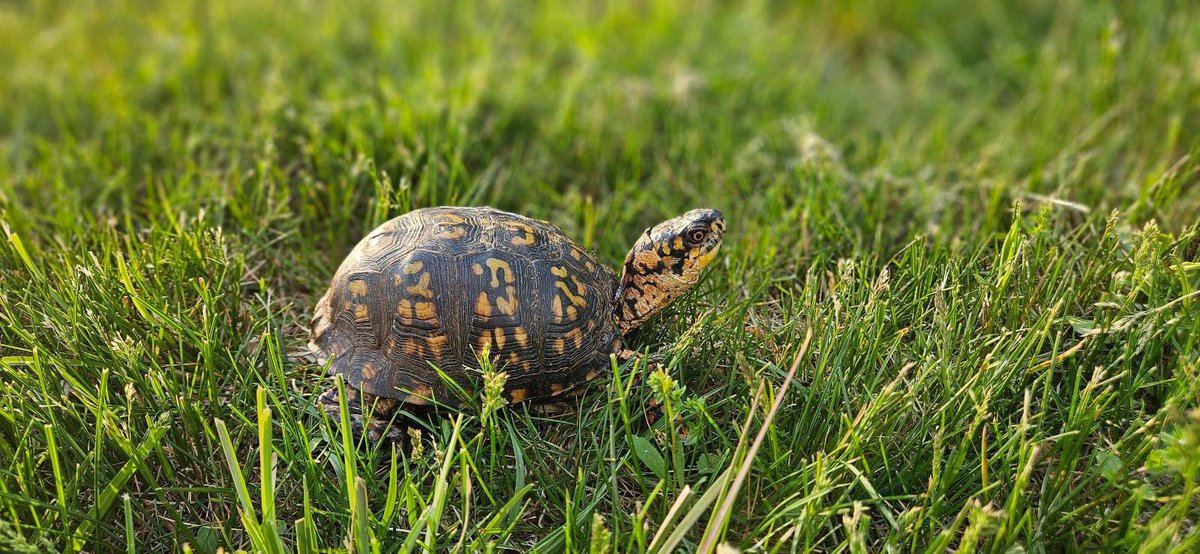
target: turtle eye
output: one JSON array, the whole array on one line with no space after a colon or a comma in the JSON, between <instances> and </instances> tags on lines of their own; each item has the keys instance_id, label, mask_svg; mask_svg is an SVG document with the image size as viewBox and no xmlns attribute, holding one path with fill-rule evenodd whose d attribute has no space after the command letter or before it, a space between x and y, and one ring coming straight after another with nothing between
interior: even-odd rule
<instances>
[{"instance_id":1,"label":"turtle eye","mask_svg":"<svg viewBox=\"0 0 1200 554\"><path fill-rule=\"evenodd\" d=\"M704 241L708 234L707 230L698 228L697 229L693 229L687 232L687 239L694 244L698 244Z\"/></svg>"}]
</instances>

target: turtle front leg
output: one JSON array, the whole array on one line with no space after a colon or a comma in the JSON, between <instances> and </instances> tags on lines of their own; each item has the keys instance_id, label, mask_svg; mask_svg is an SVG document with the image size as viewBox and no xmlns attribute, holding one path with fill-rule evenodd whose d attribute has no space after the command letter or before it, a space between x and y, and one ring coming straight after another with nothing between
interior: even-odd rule
<instances>
[{"instance_id":1,"label":"turtle front leg","mask_svg":"<svg viewBox=\"0 0 1200 554\"><path fill-rule=\"evenodd\" d=\"M392 416L400 405L398 400L371 395L346 385L347 406L351 433L356 439L365 435L371 444L384 443L400 443L404 435L400 426L392 424ZM332 387L318 396L317 405L326 412L332 422L340 422L341 415L337 387ZM364 408L368 411L365 415Z\"/></svg>"}]
</instances>

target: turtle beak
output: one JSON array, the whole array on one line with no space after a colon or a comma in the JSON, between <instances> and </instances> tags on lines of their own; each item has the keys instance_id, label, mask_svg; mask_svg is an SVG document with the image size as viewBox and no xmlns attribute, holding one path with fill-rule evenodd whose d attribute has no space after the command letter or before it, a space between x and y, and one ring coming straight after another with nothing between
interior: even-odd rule
<instances>
[{"instance_id":1,"label":"turtle beak","mask_svg":"<svg viewBox=\"0 0 1200 554\"><path fill-rule=\"evenodd\" d=\"M703 209L695 211L699 212L698 219L707 223L711 231L718 238L722 238L726 227L723 215L718 209Z\"/></svg>"}]
</instances>

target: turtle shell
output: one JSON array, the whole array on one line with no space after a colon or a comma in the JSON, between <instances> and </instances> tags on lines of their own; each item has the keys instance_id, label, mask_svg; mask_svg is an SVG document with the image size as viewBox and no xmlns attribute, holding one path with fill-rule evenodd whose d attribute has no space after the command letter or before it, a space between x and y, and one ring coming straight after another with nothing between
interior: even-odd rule
<instances>
[{"instance_id":1,"label":"turtle shell","mask_svg":"<svg viewBox=\"0 0 1200 554\"><path fill-rule=\"evenodd\" d=\"M608 357L620 347L613 319L613 293L616 282L613 272L551 224L490 208L443 207L416 210L386 222L367 235L342 262L327 292L318 303L312 324L310 348L333 374L342 374L349 384L369 394L423 405L433 400L453 404L456 398L438 370L469 391L481 381L478 358L486 348L495 367L508 374L505 392L511 402L550 397L594 376L608 367Z\"/></svg>"}]
</instances>

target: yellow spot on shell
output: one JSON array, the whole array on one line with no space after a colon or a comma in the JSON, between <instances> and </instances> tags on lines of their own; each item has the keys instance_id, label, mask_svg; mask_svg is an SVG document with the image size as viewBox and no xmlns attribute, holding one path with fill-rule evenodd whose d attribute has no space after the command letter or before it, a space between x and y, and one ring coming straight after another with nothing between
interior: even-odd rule
<instances>
[{"instance_id":1,"label":"yellow spot on shell","mask_svg":"<svg viewBox=\"0 0 1200 554\"><path fill-rule=\"evenodd\" d=\"M503 349L506 342L506 336L503 329L497 328L493 330L493 335L495 344L498 349Z\"/></svg>"},{"instance_id":2,"label":"yellow spot on shell","mask_svg":"<svg viewBox=\"0 0 1200 554\"><path fill-rule=\"evenodd\" d=\"M515 287L510 286L506 288L506 296L497 298L496 305L500 312L506 315L514 315L516 312L517 302L515 294Z\"/></svg>"},{"instance_id":3,"label":"yellow spot on shell","mask_svg":"<svg viewBox=\"0 0 1200 554\"><path fill-rule=\"evenodd\" d=\"M435 318L436 314L435 308L433 302L417 302L414 306L415 317L424 320L431 320Z\"/></svg>"},{"instance_id":4,"label":"yellow spot on shell","mask_svg":"<svg viewBox=\"0 0 1200 554\"><path fill-rule=\"evenodd\" d=\"M367 318L369 314L369 309L367 305L363 304L356 304L354 307L354 312L356 319L362 320Z\"/></svg>"},{"instance_id":5,"label":"yellow spot on shell","mask_svg":"<svg viewBox=\"0 0 1200 554\"><path fill-rule=\"evenodd\" d=\"M513 331L512 338L517 342L523 347L529 347L529 336L527 330L523 327L516 327Z\"/></svg>"},{"instance_id":6,"label":"yellow spot on shell","mask_svg":"<svg viewBox=\"0 0 1200 554\"><path fill-rule=\"evenodd\" d=\"M600 373L600 369L590 369L585 375L585 380L589 381L595 379Z\"/></svg>"},{"instance_id":7,"label":"yellow spot on shell","mask_svg":"<svg viewBox=\"0 0 1200 554\"><path fill-rule=\"evenodd\" d=\"M473 263L472 266L472 272L476 275L482 275L483 273L483 269L481 265L477 263Z\"/></svg>"},{"instance_id":8,"label":"yellow spot on shell","mask_svg":"<svg viewBox=\"0 0 1200 554\"><path fill-rule=\"evenodd\" d=\"M423 268L423 262L419 260L407 264L404 268L404 272L411 275L420 272Z\"/></svg>"},{"instance_id":9,"label":"yellow spot on shell","mask_svg":"<svg viewBox=\"0 0 1200 554\"><path fill-rule=\"evenodd\" d=\"M567 387L560 383L552 383L550 386L551 394L556 395L560 394L565 391Z\"/></svg>"},{"instance_id":10,"label":"yellow spot on shell","mask_svg":"<svg viewBox=\"0 0 1200 554\"><path fill-rule=\"evenodd\" d=\"M567 271L565 267L560 266L556 266L551 268L551 273L559 277L567 277Z\"/></svg>"},{"instance_id":11,"label":"yellow spot on shell","mask_svg":"<svg viewBox=\"0 0 1200 554\"><path fill-rule=\"evenodd\" d=\"M406 291L413 294L429 298L433 297L433 292L430 288L431 278L431 274L427 272L421 275L417 283L406 288Z\"/></svg>"},{"instance_id":12,"label":"yellow spot on shell","mask_svg":"<svg viewBox=\"0 0 1200 554\"><path fill-rule=\"evenodd\" d=\"M563 322L563 307L561 297L557 295L555 295L552 301L552 312L555 317L557 322Z\"/></svg>"},{"instance_id":13,"label":"yellow spot on shell","mask_svg":"<svg viewBox=\"0 0 1200 554\"><path fill-rule=\"evenodd\" d=\"M313 332L313 337L319 337L324 334L327 329L332 325L327 317L323 316L319 318Z\"/></svg>"},{"instance_id":14,"label":"yellow spot on shell","mask_svg":"<svg viewBox=\"0 0 1200 554\"><path fill-rule=\"evenodd\" d=\"M431 387L426 385L422 385L413 390L404 401L405 403L417 405L425 405L429 404L433 392Z\"/></svg>"},{"instance_id":15,"label":"yellow spot on shell","mask_svg":"<svg viewBox=\"0 0 1200 554\"><path fill-rule=\"evenodd\" d=\"M518 231L524 234L521 236L515 236L511 239L512 245L523 246L527 246L535 243L535 236L531 227L522 223L517 223L504 226L511 231Z\"/></svg>"},{"instance_id":16,"label":"yellow spot on shell","mask_svg":"<svg viewBox=\"0 0 1200 554\"><path fill-rule=\"evenodd\" d=\"M436 352L440 352L446 345L448 341L448 337L444 335L432 335L427 338L430 347Z\"/></svg>"},{"instance_id":17,"label":"yellow spot on shell","mask_svg":"<svg viewBox=\"0 0 1200 554\"><path fill-rule=\"evenodd\" d=\"M583 340L583 335L582 330L578 328L574 328L564 334L564 338L571 341L576 349L581 348Z\"/></svg>"},{"instance_id":18,"label":"yellow spot on shell","mask_svg":"<svg viewBox=\"0 0 1200 554\"><path fill-rule=\"evenodd\" d=\"M483 317L490 317L492 312L492 306L485 292L480 292L477 297L475 309L476 315Z\"/></svg>"},{"instance_id":19,"label":"yellow spot on shell","mask_svg":"<svg viewBox=\"0 0 1200 554\"><path fill-rule=\"evenodd\" d=\"M581 252L576 248L572 247L570 254L574 259L579 260L582 258L582 252Z\"/></svg>"},{"instance_id":20,"label":"yellow spot on shell","mask_svg":"<svg viewBox=\"0 0 1200 554\"><path fill-rule=\"evenodd\" d=\"M507 261L497 258L490 258L484 262L492 272L491 285L494 288L499 288L501 284L500 280L503 275L504 282L511 284L516 280L511 267Z\"/></svg>"},{"instance_id":21,"label":"yellow spot on shell","mask_svg":"<svg viewBox=\"0 0 1200 554\"><path fill-rule=\"evenodd\" d=\"M511 402L516 403L524 401L528 396L528 388L520 388L518 389L514 389L509 392Z\"/></svg>"},{"instance_id":22,"label":"yellow spot on shell","mask_svg":"<svg viewBox=\"0 0 1200 554\"><path fill-rule=\"evenodd\" d=\"M366 294L367 290L367 286L364 280L360 279L350 280L348 287L351 294L359 296Z\"/></svg>"},{"instance_id":23,"label":"yellow spot on shell","mask_svg":"<svg viewBox=\"0 0 1200 554\"><path fill-rule=\"evenodd\" d=\"M579 295L572 291L570 289L564 281L556 281L555 286L562 291L570 303L577 306L584 307L588 305L586 300L583 296ZM580 290L580 294L584 293Z\"/></svg>"},{"instance_id":24,"label":"yellow spot on shell","mask_svg":"<svg viewBox=\"0 0 1200 554\"><path fill-rule=\"evenodd\" d=\"M461 225L467 221L464 217L451 213L442 213L437 215L435 220L438 231L434 236L437 238L448 239L455 239L460 238L466 234L466 229Z\"/></svg>"}]
</instances>

